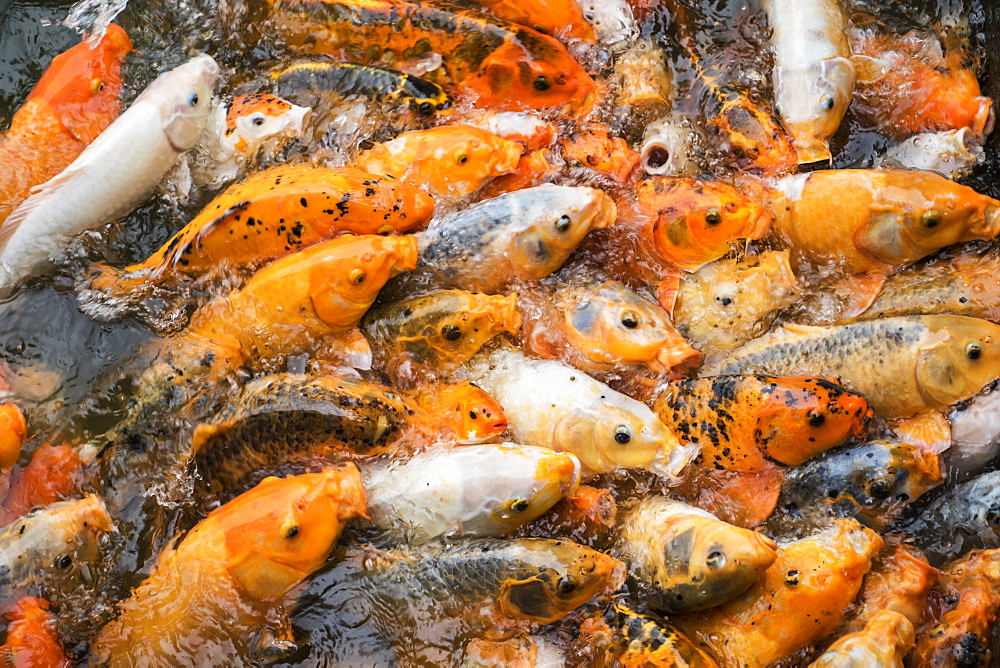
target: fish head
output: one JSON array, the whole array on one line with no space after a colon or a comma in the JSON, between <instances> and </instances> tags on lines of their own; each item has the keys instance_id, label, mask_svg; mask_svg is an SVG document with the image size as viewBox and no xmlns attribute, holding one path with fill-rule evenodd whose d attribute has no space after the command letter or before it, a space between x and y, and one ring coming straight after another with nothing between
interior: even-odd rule
<instances>
[{"instance_id":1,"label":"fish head","mask_svg":"<svg viewBox=\"0 0 1000 668\"><path fill-rule=\"evenodd\" d=\"M350 463L319 472L283 478L267 477L251 490L237 497L212 513L223 534L228 568L243 592L258 600L272 600L281 596L324 563L347 520L366 513L366 501L360 473L354 464Z\"/></svg>"},{"instance_id":2,"label":"fish head","mask_svg":"<svg viewBox=\"0 0 1000 668\"><path fill-rule=\"evenodd\" d=\"M543 624L555 622L585 603L602 590L610 590L621 586L624 576L624 566L620 561L600 552L568 541L545 539L525 539L520 543L534 553L530 560L539 567L536 575L518 580L509 580L501 586L499 601L500 609L506 617Z\"/></svg>"},{"instance_id":3,"label":"fish head","mask_svg":"<svg viewBox=\"0 0 1000 668\"><path fill-rule=\"evenodd\" d=\"M438 404L443 407L445 414L439 417L447 419L461 443L475 443L484 441L499 435L507 430L508 423L502 406L484 390L469 381L465 381L441 392Z\"/></svg>"},{"instance_id":4,"label":"fish head","mask_svg":"<svg viewBox=\"0 0 1000 668\"><path fill-rule=\"evenodd\" d=\"M708 608L725 602L747 590L776 559L776 544L767 536L711 518L694 515L685 515L675 519L665 530L658 528L659 535L648 538L657 542L660 554L656 559L657 564L651 573L654 587L662 594L661 607L671 611L690 611Z\"/></svg>"},{"instance_id":5,"label":"fish head","mask_svg":"<svg viewBox=\"0 0 1000 668\"><path fill-rule=\"evenodd\" d=\"M479 97L477 106L502 111L560 108L572 113L585 113L593 103L595 83L579 63L553 38L522 26L517 31L518 44L508 41L492 51L482 62L476 73L462 84Z\"/></svg>"},{"instance_id":6,"label":"fish head","mask_svg":"<svg viewBox=\"0 0 1000 668\"><path fill-rule=\"evenodd\" d=\"M489 515L492 525L501 527L506 531L511 531L539 517L564 496L575 492L581 476L581 465L577 457L569 453L557 452L537 447L506 444L492 447L508 451L510 457L498 460L492 485L503 492L502 497L491 504Z\"/></svg>"},{"instance_id":7,"label":"fish head","mask_svg":"<svg viewBox=\"0 0 1000 668\"><path fill-rule=\"evenodd\" d=\"M618 183L624 183L640 162L640 154L635 151L621 138L610 134L606 131L593 129L579 132L561 141L564 155L569 166L587 168L608 174Z\"/></svg>"},{"instance_id":8,"label":"fish head","mask_svg":"<svg viewBox=\"0 0 1000 668\"><path fill-rule=\"evenodd\" d=\"M374 301L378 293L388 280L402 272L415 269L417 260L417 240L412 236L388 236L364 235L342 237L327 243L335 247L327 261L317 262L307 269L310 273L309 297L318 317L333 330L344 331L355 326Z\"/></svg>"},{"instance_id":9,"label":"fish head","mask_svg":"<svg viewBox=\"0 0 1000 668\"><path fill-rule=\"evenodd\" d=\"M665 372L682 361L698 355L672 325L665 311L657 305L642 298L617 281L608 281L579 289L566 289L563 294L556 294L556 300L560 306L565 333L570 343L594 361L612 363L640 364L658 372Z\"/></svg>"},{"instance_id":10,"label":"fish head","mask_svg":"<svg viewBox=\"0 0 1000 668\"><path fill-rule=\"evenodd\" d=\"M279 97L265 93L233 96L226 104L226 126L224 132L224 138L233 143L235 150L247 154L253 153L263 142L272 137L296 137L302 134L304 118L312 109L295 105Z\"/></svg>"},{"instance_id":11,"label":"fish head","mask_svg":"<svg viewBox=\"0 0 1000 668\"><path fill-rule=\"evenodd\" d=\"M742 170L755 172L765 176L774 176L791 171L798 163L798 156L790 138L769 107L752 99L745 90L721 90L724 101L718 115L709 123L721 136L730 153L735 157L735 164Z\"/></svg>"},{"instance_id":12,"label":"fish head","mask_svg":"<svg viewBox=\"0 0 1000 668\"><path fill-rule=\"evenodd\" d=\"M693 271L729 252L731 243L741 239L760 239L769 227L773 216L768 210L744 196L733 188L725 184L684 178L652 177L639 184L637 194L640 208L651 221L650 231L654 248L662 259L688 271Z\"/></svg>"},{"instance_id":13,"label":"fish head","mask_svg":"<svg viewBox=\"0 0 1000 668\"><path fill-rule=\"evenodd\" d=\"M132 43L122 27L111 23L98 43L92 46L85 41L56 56L27 98L46 104L58 115L64 127L80 142L90 143L114 120L120 109L119 95L123 86L120 71L126 56L132 49Z\"/></svg>"},{"instance_id":14,"label":"fish head","mask_svg":"<svg viewBox=\"0 0 1000 668\"><path fill-rule=\"evenodd\" d=\"M769 386L774 391L768 391L765 403L758 413L757 430L759 434L759 446L767 456L785 465L799 465L819 453L843 443L849 438L861 436L873 411L864 397L824 378L789 378L769 378Z\"/></svg>"},{"instance_id":15,"label":"fish head","mask_svg":"<svg viewBox=\"0 0 1000 668\"><path fill-rule=\"evenodd\" d=\"M963 316L926 316L921 318L931 332L920 344L915 373L918 386L927 404L936 410L944 410L953 404L972 397L990 382L1000 377L1000 326L985 320Z\"/></svg>"},{"instance_id":16,"label":"fish head","mask_svg":"<svg viewBox=\"0 0 1000 668\"><path fill-rule=\"evenodd\" d=\"M166 137L175 151L179 153L191 149L196 143L206 123L213 106L213 91L221 69L214 59L206 54L202 54L160 76L147 87L135 102L148 101L159 109Z\"/></svg>"},{"instance_id":17,"label":"fish head","mask_svg":"<svg viewBox=\"0 0 1000 668\"><path fill-rule=\"evenodd\" d=\"M487 340L503 332L515 333L520 327L522 319L517 307L517 293L508 296L490 295L453 290L440 295L446 300L439 303L434 317L428 320L420 335L442 360L447 360L448 365L459 365L471 359ZM431 299L437 302L436 295L430 295ZM419 317L418 311L414 308L413 313Z\"/></svg>"},{"instance_id":18,"label":"fish head","mask_svg":"<svg viewBox=\"0 0 1000 668\"><path fill-rule=\"evenodd\" d=\"M516 269L518 276L527 280L542 278L559 268L572 251L576 248L591 229L603 229L612 224L617 216L617 208L613 200L601 190L592 188L543 185L531 189L538 200L538 206L531 213L533 225L516 234L511 246L509 264Z\"/></svg>"},{"instance_id":19,"label":"fish head","mask_svg":"<svg viewBox=\"0 0 1000 668\"><path fill-rule=\"evenodd\" d=\"M422 134L420 150L415 152L414 158L423 159L411 164L408 174L414 183L425 184L434 191L456 197L464 197L474 192L489 180L497 176L513 173L517 169L522 150L521 144L470 125L458 124L442 126L425 131L416 131ZM413 174L415 168L419 173Z\"/></svg>"},{"instance_id":20,"label":"fish head","mask_svg":"<svg viewBox=\"0 0 1000 668\"><path fill-rule=\"evenodd\" d=\"M828 139L835 134L852 100L856 77L855 65L845 57L823 59L806 67L778 67L774 68L775 99L779 101L776 110L784 126L792 138L800 164L832 159Z\"/></svg>"}]
</instances>

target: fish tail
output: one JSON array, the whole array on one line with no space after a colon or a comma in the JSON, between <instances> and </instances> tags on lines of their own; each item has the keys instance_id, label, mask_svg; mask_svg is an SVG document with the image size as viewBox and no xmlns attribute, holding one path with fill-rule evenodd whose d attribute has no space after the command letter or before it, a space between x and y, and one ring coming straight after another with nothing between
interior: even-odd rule
<instances>
[{"instance_id":1,"label":"fish tail","mask_svg":"<svg viewBox=\"0 0 1000 668\"><path fill-rule=\"evenodd\" d=\"M82 312L100 321L112 321L137 310L143 300L151 294L152 286L148 279L148 272L144 271L133 272L119 269L106 265L94 265L78 282L76 288L78 303Z\"/></svg>"}]
</instances>

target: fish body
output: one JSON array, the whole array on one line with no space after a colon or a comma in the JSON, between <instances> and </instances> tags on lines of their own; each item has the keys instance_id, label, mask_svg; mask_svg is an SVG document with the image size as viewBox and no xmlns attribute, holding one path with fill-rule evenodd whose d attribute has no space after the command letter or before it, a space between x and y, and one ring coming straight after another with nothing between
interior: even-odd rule
<instances>
[{"instance_id":1,"label":"fish body","mask_svg":"<svg viewBox=\"0 0 1000 668\"><path fill-rule=\"evenodd\" d=\"M85 562L96 555L97 539L100 533L113 530L112 521L102 501L94 494L81 499L57 502L17 520L0 533L0 585L6 590L25 586L36 580L56 576L76 570L76 562Z\"/></svg>"},{"instance_id":2,"label":"fish body","mask_svg":"<svg viewBox=\"0 0 1000 668\"><path fill-rule=\"evenodd\" d=\"M949 468L969 473L979 473L1000 451L1000 393L996 392L994 387L987 386L984 391L974 397L966 404L961 405L949 412L947 416L951 429L951 444L943 456Z\"/></svg>"},{"instance_id":3,"label":"fish body","mask_svg":"<svg viewBox=\"0 0 1000 668\"><path fill-rule=\"evenodd\" d=\"M783 178L771 193L769 205L775 216L772 228L791 250L794 262L806 261L815 265L833 263L849 274L876 273L887 274L951 244L975 240L990 240L1000 232L1000 202L930 172L844 169L818 171Z\"/></svg>"},{"instance_id":4,"label":"fish body","mask_svg":"<svg viewBox=\"0 0 1000 668\"><path fill-rule=\"evenodd\" d=\"M633 13L632 8L626 0L581 0L584 18L590 23L600 44L615 52L626 50L634 41L639 36L640 30Z\"/></svg>"},{"instance_id":5,"label":"fish body","mask_svg":"<svg viewBox=\"0 0 1000 668\"><path fill-rule=\"evenodd\" d=\"M944 478L936 455L927 454L908 444L875 441L858 446L826 453L787 473L781 491L777 514L769 520L768 526L779 532L808 525L823 524L829 517L855 517L867 525L883 528L910 503L941 483Z\"/></svg>"},{"instance_id":6,"label":"fish body","mask_svg":"<svg viewBox=\"0 0 1000 668\"><path fill-rule=\"evenodd\" d=\"M452 385L431 385L425 392L418 389L416 399L436 424L442 425L443 431L450 432L460 444L475 444L495 439L505 432L508 426L505 414L501 405L486 392L468 380Z\"/></svg>"},{"instance_id":7,"label":"fish body","mask_svg":"<svg viewBox=\"0 0 1000 668\"><path fill-rule=\"evenodd\" d=\"M828 635L841 624L843 613L854 600L873 559L883 547L883 540L878 534L850 520L835 520L832 526L817 534L793 542L779 543L778 557L760 579L744 593L729 602L710 610L675 617L671 620L691 639L705 647L724 668L762 668L797 652Z\"/></svg>"},{"instance_id":8,"label":"fish body","mask_svg":"<svg viewBox=\"0 0 1000 668\"><path fill-rule=\"evenodd\" d=\"M859 601L859 607L855 620L862 622L884 611L894 612L903 616L916 628L922 623L928 597L939 576L937 569L933 568L919 549L906 543L891 545L879 558L879 567L873 569L866 579Z\"/></svg>"},{"instance_id":9,"label":"fish body","mask_svg":"<svg viewBox=\"0 0 1000 668\"><path fill-rule=\"evenodd\" d=\"M405 433L414 420L418 408L388 388L371 383L326 376L307 377L295 374L276 374L258 379L247 384L238 399L230 403L211 421L197 426L191 438L194 465L201 477L199 488L209 494L230 496L252 476L262 471L274 471L281 465L298 457L331 453L370 455L382 454Z\"/></svg>"},{"instance_id":10,"label":"fish body","mask_svg":"<svg viewBox=\"0 0 1000 668\"><path fill-rule=\"evenodd\" d=\"M830 327L785 326L753 341L732 353L727 359L703 369L704 374L742 374L807 375L820 373L839 378L845 387L864 396L879 416L903 418L933 410L945 410L951 405L974 396L988 383L1000 375L1000 327L987 321L963 316L931 315L896 317Z\"/></svg>"},{"instance_id":11,"label":"fish body","mask_svg":"<svg viewBox=\"0 0 1000 668\"><path fill-rule=\"evenodd\" d=\"M28 514L32 509L46 507L62 499L72 496L76 489L77 483L76 476L83 467L83 463L71 447L64 445L54 446L45 442L35 450L29 463L12 479L9 491L4 499L2 511L0 511L0 526L5 526L11 522Z\"/></svg>"},{"instance_id":12,"label":"fish body","mask_svg":"<svg viewBox=\"0 0 1000 668\"><path fill-rule=\"evenodd\" d=\"M631 609L621 601L614 601L605 613L605 619L609 619L610 625L621 637L616 644L624 647L617 650L616 664L626 668L639 668L655 666L666 668L717 668L718 664L708 655L697 647L687 638L667 622L651 614L643 614Z\"/></svg>"},{"instance_id":13,"label":"fish body","mask_svg":"<svg viewBox=\"0 0 1000 668\"><path fill-rule=\"evenodd\" d=\"M423 116L430 116L451 106L451 99L439 85L412 75L394 70L348 63L338 62L328 57L323 56L312 59L300 59L272 69L269 75L283 95L297 96L306 91L325 93L334 93L342 97L361 96L383 105L396 106L408 106Z\"/></svg>"},{"instance_id":14,"label":"fish body","mask_svg":"<svg viewBox=\"0 0 1000 668\"><path fill-rule=\"evenodd\" d=\"M509 22L526 26L543 33L564 39L577 39L590 44L596 42L596 36L593 28L584 17L580 3L575 0L531 0L527 2L515 0L476 0L475 4L481 6L494 15Z\"/></svg>"},{"instance_id":15,"label":"fish body","mask_svg":"<svg viewBox=\"0 0 1000 668\"><path fill-rule=\"evenodd\" d=\"M253 656L251 634L291 632L287 629L269 628L281 614L282 603L288 592L325 563L346 521L365 512L365 498L358 470L351 464L317 473L263 480L260 484L209 514L177 543L161 553L150 576L121 604L119 616L104 628L92 645L93 660L111 665L195 665L207 661L246 662ZM290 639L282 638L279 643L294 646Z\"/></svg>"},{"instance_id":16,"label":"fish body","mask_svg":"<svg viewBox=\"0 0 1000 668\"><path fill-rule=\"evenodd\" d=\"M390 612L391 618L382 621L391 625L392 632L400 633L414 620L426 617L429 608L436 619L459 617L472 624L548 624L560 619L602 591L615 588L622 583L622 563L605 554L567 541L536 538L507 540L486 538L469 540L449 545L426 545L417 550L378 551L367 549L348 557L361 563L356 583L366 596L379 601L381 610Z\"/></svg>"},{"instance_id":17,"label":"fish body","mask_svg":"<svg viewBox=\"0 0 1000 668\"><path fill-rule=\"evenodd\" d=\"M678 329L692 345L704 355L723 350L730 350L740 347L768 328L779 310L793 304L801 294L789 261L789 251L765 251L759 255L736 259L725 258L705 265L696 272L682 277L676 293L672 316Z\"/></svg>"},{"instance_id":18,"label":"fish body","mask_svg":"<svg viewBox=\"0 0 1000 668\"><path fill-rule=\"evenodd\" d=\"M557 270L590 230L605 228L615 221L617 209L612 199L601 190L581 187L545 185L517 191L476 204L447 218L436 221L422 234L419 267L406 277L406 285L427 283L436 287L456 287L467 290L496 293L511 279L538 280Z\"/></svg>"},{"instance_id":19,"label":"fish body","mask_svg":"<svg viewBox=\"0 0 1000 668\"><path fill-rule=\"evenodd\" d=\"M203 54L158 77L122 114L62 172L41 186L8 217L0 228L0 286L12 288L29 276L50 256L59 255L69 237L112 221L130 211L148 197L181 154L194 146L206 122L211 106L212 91L220 69L210 56Z\"/></svg>"},{"instance_id":20,"label":"fish body","mask_svg":"<svg viewBox=\"0 0 1000 668\"><path fill-rule=\"evenodd\" d=\"M458 536L487 537L507 534L538 517L564 496L574 492L580 478L580 463L574 455L531 446L504 443L497 445L475 445L440 448L419 453L404 461L368 465L365 469L365 484L370 516L375 526L413 546L441 536Z\"/></svg>"},{"instance_id":21,"label":"fish body","mask_svg":"<svg viewBox=\"0 0 1000 668\"><path fill-rule=\"evenodd\" d=\"M8 621L5 643L0 647L0 666L7 668L15 668L21 666L35 666L51 668L68 668L72 665L60 643L54 616L49 611L48 602L44 599L23 596L12 608L3 615Z\"/></svg>"},{"instance_id":22,"label":"fish body","mask_svg":"<svg viewBox=\"0 0 1000 668\"><path fill-rule=\"evenodd\" d=\"M847 18L838 0L766 0L765 6L772 31L772 49L774 56L773 81L775 104L784 126L791 136L801 164L830 159L829 139L837 130L852 100L856 77L847 32Z\"/></svg>"},{"instance_id":23,"label":"fish body","mask_svg":"<svg viewBox=\"0 0 1000 668\"><path fill-rule=\"evenodd\" d=\"M692 179L655 176L639 182L636 190L640 217L643 221L642 234L646 246L660 261L673 264L687 271L694 271L729 252L731 243L739 239L758 239L768 230L772 217L765 208L747 198L730 186L721 183Z\"/></svg>"},{"instance_id":24,"label":"fish body","mask_svg":"<svg viewBox=\"0 0 1000 668\"><path fill-rule=\"evenodd\" d=\"M915 643L915 631L912 623L904 616L891 611L882 611L869 618L862 629L845 635L836 640L817 660L809 664L809 668L866 668L870 666L878 666L882 668L903 668L903 657L911 650Z\"/></svg>"},{"instance_id":25,"label":"fish body","mask_svg":"<svg viewBox=\"0 0 1000 668\"><path fill-rule=\"evenodd\" d=\"M15 403L0 404L0 499L5 498L9 490L11 470L20 457L23 442L27 434L27 426L25 418L20 408ZM0 520L0 527L5 524Z\"/></svg>"},{"instance_id":26,"label":"fish body","mask_svg":"<svg viewBox=\"0 0 1000 668\"><path fill-rule=\"evenodd\" d=\"M612 553L627 564L630 589L643 603L655 609L675 613L707 609L722 604L747 590L775 560L775 543L766 536L722 522L713 515L698 508L664 497L650 496L643 499L623 517L618 529L618 542Z\"/></svg>"},{"instance_id":27,"label":"fish body","mask_svg":"<svg viewBox=\"0 0 1000 668\"><path fill-rule=\"evenodd\" d=\"M941 574L941 587L947 594L948 607L940 616L927 622L919 631L913 655L914 665L955 668L964 667L984 667L992 665L992 627L997 619L997 612L1000 607L1000 551L996 550L972 551Z\"/></svg>"},{"instance_id":28,"label":"fish body","mask_svg":"<svg viewBox=\"0 0 1000 668\"><path fill-rule=\"evenodd\" d=\"M281 257L311 244L345 234L367 235L376 234L384 235L408 232L427 224L433 214L434 200L415 188L350 167L334 168L317 167L307 164L281 164L261 171L228 188L205 206L200 213L144 262L126 267L121 273L105 269L91 280L94 287L106 289L118 285L120 290L136 282L143 284L164 279L176 274L194 276L207 272L225 262L239 266Z\"/></svg>"},{"instance_id":29,"label":"fish body","mask_svg":"<svg viewBox=\"0 0 1000 668\"><path fill-rule=\"evenodd\" d=\"M560 138L559 142L567 168L591 170L609 178L619 184L625 184L639 163L640 157L625 140L618 136L610 133L608 129L599 126L577 131L571 135Z\"/></svg>"},{"instance_id":30,"label":"fish body","mask_svg":"<svg viewBox=\"0 0 1000 668\"><path fill-rule=\"evenodd\" d=\"M517 333L523 319L517 308L517 294L492 296L458 290L444 290L373 307L364 317L361 328L372 347L375 367L387 371L394 377L408 376L425 371L435 374L446 375L471 359L488 340L504 332Z\"/></svg>"},{"instance_id":31,"label":"fish body","mask_svg":"<svg viewBox=\"0 0 1000 668\"><path fill-rule=\"evenodd\" d=\"M673 480L696 454L697 447L681 447L673 433L643 404L611 389L580 371L556 361L529 359L518 351L500 349L487 357L474 360L469 370L469 378L491 394L504 408L513 437L518 441L576 454L588 474L607 472L620 468L645 468Z\"/></svg>"},{"instance_id":32,"label":"fish body","mask_svg":"<svg viewBox=\"0 0 1000 668\"><path fill-rule=\"evenodd\" d=\"M609 84L615 92L615 118L607 119L612 131L629 141L633 142L641 138L648 125L670 113L675 93L672 70L667 66L664 52L652 39L641 37L626 51L616 58Z\"/></svg>"},{"instance_id":33,"label":"fish body","mask_svg":"<svg viewBox=\"0 0 1000 668\"><path fill-rule=\"evenodd\" d=\"M636 368L659 374L666 374L676 367L683 367L696 363L700 356L675 329L668 315L662 308L632 291L621 282L597 276L588 267L588 271L575 271L569 275L560 275L558 284L544 293L544 315L531 317L526 324L526 337L531 350L546 357L562 358L573 366L595 375L623 368Z\"/></svg>"},{"instance_id":34,"label":"fish body","mask_svg":"<svg viewBox=\"0 0 1000 668\"><path fill-rule=\"evenodd\" d=\"M395 179L422 189L435 197L461 198L471 194L493 177L514 172L522 152L522 145L473 126L462 124L451 124L423 130L414 130L403 133L390 141L378 144L360 154L352 164L364 171Z\"/></svg>"},{"instance_id":35,"label":"fish body","mask_svg":"<svg viewBox=\"0 0 1000 668\"><path fill-rule=\"evenodd\" d=\"M908 523L908 531L918 536L917 542L932 558L953 557L971 548L992 548L1000 546L1000 472L987 472L973 479L956 485L939 497L917 517Z\"/></svg>"},{"instance_id":36,"label":"fish body","mask_svg":"<svg viewBox=\"0 0 1000 668\"><path fill-rule=\"evenodd\" d=\"M118 115L120 110L119 96L122 86L120 67L133 44L121 26L110 24L101 40L95 45L85 41L56 56L21 107L11 118L9 129L0 137L0 162L5 166L0 178L0 225L15 208L29 195L30 189L51 179L74 160Z\"/></svg>"},{"instance_id":37,"label":"fish body","mask_svg":"<svg viewBox=\"0 0 1000 668\"><path fill-rule=\"evenodd\" d=\"M450 86L474 100L476 105L492 109L511 110L530 108L568 108L579 111L588 105L595 83L557 40L532 29L446 3L425 5L399 0L323 0L319 1L278 0L273 2L275 26L292 47L308 46L313 51L340 56L349 61L371 64L387 50L400 54L403 59L415 59L429 51L440 53Z\"/></svg>"}]
</instances>

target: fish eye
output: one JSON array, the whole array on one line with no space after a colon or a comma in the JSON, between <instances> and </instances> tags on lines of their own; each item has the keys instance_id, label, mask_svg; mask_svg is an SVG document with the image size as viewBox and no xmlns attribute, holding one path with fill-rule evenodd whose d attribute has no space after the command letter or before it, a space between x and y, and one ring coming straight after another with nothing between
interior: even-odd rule
<instances>
[{"instance_id":1,"label":"fish eye","mask_svg":"<svg viewBox=\"0 0 1000 668\"><path fill-rule=\"evenodd\" d=\"M527 499L516 499L511 502L510 507L512 511L520 513L529 509L530 503Z\"/></svg>"},{"instance_id":2,"label":"fish eye","mask_svg":"<svg viewBox=\"0 0 1000 668\"><path fill-rule=\"evenodd\" d=\"M799 571L795 570L791 570L786 573L784 581L786 585L793 586L798 585L800 581L800 575Z\"/></svg>"},{"instance_id":3,"label":"fish eye","mask_svg":"<svg viewBox=\"0 0 1000 668\"><path fill-rule=\"evenodd\" d=\"M809 410L806 415L809 419L809 425L815 427L819 427L823 425L825 421L825 416L822 414L814 410Z\"/></svg>"},{"instance_id":4,"label":"fish eye","mask_svg":"<svg viewBox=\"0 0 1000 668\"><path fill-rule=\"evenodd\" d=\"M712 226L720 224L722 221L722 217L721 213L718 209L712 208L706 211L705 215L705 219L707 224Z\"/></svg>"},{"instance_id":5,"label":"fish eye","mask_svg":"<svg viewBox=\"0 0 1000 668\"><path fill-rule=\"evenodd\" d=\"M934 211L929 211L924 213L921 219L921 222L924 228L929 229L933 229L941 222L941 218L940 214Z\"/></svg>"},{"instance_id":6,"label":"fish eye","mask_svg":"<svg viewBox=\"0 0 1000 668\"><path fill-rule=\"evenodd\" d=\"M250 117L252 122L256 126L260 126L264 124L265 118L263 113L257 112Z\"/></svg>"},{"instance_id":7,"label":"fish eye","mask_svg":"<svg viewBox=\"0 0 1000 668\"><path fill-rule=\"evenodd\" d=\"M632 438L632 430L626 425L618 425L614 430L614 438L616 442L623 445L629 443Z\"/></svg>"},{"instance_id":8,"label":"fish eye","mask_svg":"<svg viewBox=\"0 0 1000 668\"><path fill-rule=\"evenodd\" d=\"M417 106L417 109L420 114L425 116L429 116L433 114L435 110L434 105L430 102L425 101L421 103Z\"/></svg>"},{"instance_id":9,"label":"fish eye","mask_svg":"<svg viewBox=\"0 0 1000 668\"><path fill-rule=\"evenodd\" d=\"M94 95L101 91L103 91L104 87L103 81L100 77L96 77L90 81L90 94Z\"/></svg>"},{"instance_id":10,"label":"fish eye","mask_svg":"<svg viewBox=\"0 0 1000 668\"><path fill-rule=\"evenodd\" d=\"M933 627L927 636L932 639L936 639L942 636L948 628L948 624L944 623L940 623Z\"/></svg>"},{"instance_id":11,"label":"fish eye","mask_svg":"<svg viewBox=\"0 0 1000 668\"><path fill-rule=\"evenodd\" d=\"M870 483L868 490L868 494L873 498L879 500L883 500L889 497L892 492L892 486L889 481L882 479L877 479Z\"/></svg>"},{"instance_id":12,"label":"fish eye","mask_svg":"<svg viewBox=\"0 0 1000 668\"><path fill-rule=\"evenodd\" d=\"M61 569L67 569L72 563L72 559L70 555L63 555L56 558L55 562L55 566Z\"/></svg>"},{"instance_id":13,"label":"fish eye","mask_svg":"<svg viewBox=\"0 0 1000 668\"><path fill-rule=\"evenodd\" d=\"M455 325L446 325L441 329L441 333L444 338L449 341L454 341L459 339L462 335L460 328Z\"/></svg>"},{"instance_id":14,"label":"fish eye","mask_svg":"<svg viewBox=\"0 0 1000 668\"><path fill-rule=\"evenodd\" d=\"M632 329L636 328L639 324L639 318L637 314L633 312L629 311L624 313L621 319L621 324L627 328Z\"/></svg>"},{"instance_id":15,"label":"fish eye","mask_svg":"<svg viewBox=\"0 0 1000 668\"><path fill-rule=\"evenodd\" d=\"M573 592L578 586L569 577L565 576L559 579L556 586L559 593L564 595Z\"/></svg>"},{"instance_id":16,"label":"fish eye","mask_svg":"<svg viewBox=\"0 0 1000 668\"><path fill-rule=\"evenodd\" d=\"M555 227L557 231L562 232L566 232L570 227L572 221L568 215L564 215L555 222Z\"/></svg>"},{"instance_id":17,"label":"fish eye","mask_svg":"<svg viewBox=\"0 0 1000 668\"><path fill-rule=\"evenodd\" d=\"M364 271L360 269L354 269L349 275L349 282L356 284L360 284L364 282L366 278L366 275Z\"/></svg>"},{"instance_id":18,"label":"fish eye","mask_svg":"<svg viewBox=\"0 0 1000 668\"><path fill-rule=\"evenodd\" d=\"M197 105L199 101L199 97L197 93L192 93L190 97L188 102L191 106L195 106Z\"/></svg>"},{"instance_id":19,"label":"fish eye","mask_svg":"<svg viewBox=\"0 0 1000 668\"><path fill-rule=\"evenodd\" d=\"M982 354L982 350L981 346L977 343L970 343L966 348L966 355L968 359L973 360L978 360Z\"/></svg>"},{"instance_id":20,"label":"fish eye","mask_svg":"<svg viewBox=\"0 0 1000 668\"><path fill-rule=\"evenodd\" d=\"M833 98L829 96L825 96L821 99L820 104L821 108L826 111L830 111L835 107L835 102Z\"/></svg>"},{"instance_id":21,"label":"fish eye","mask_svg":"<svg viewBox=\"0 0 1000 668\"><path fill-rule=\"evenodd\" d=\"M291 539L296 537L299 533L299 525L293 525L286 530L284 536L287 539Z\"/></svg>"},{"instance_id":22,"label":"fish eye","mask_svg":"<svg viewBox=\"0 0 1000 668\"><path fill-rule=\"evenodd\" d=\"M549 89L551 85L547 77L543 76L538 76L534 81L533 85L536 90L541 91L545 91Z\"/></svg>"},{"instance_id":23,"label":"fish eye","mask_svg":"<svg viewBox=\"0 0 1000 668\"><path fill-rule=\"evenodd\" d=\"M464 165L468 162L468 155L464 154L463 154L458 157L457 162Z\"/></svg>"},{"instance_id":24,"label":"fish eye","mask_svg":"<svg viewBox=\"0 0 1000 668\"><path fill-rule=\"evenodd\" d=\"M474 420L478 419L478 414L475 410L470 410L468 414L470 419Z\"/></svg>"},{"instance_id":25,"label":"fish eye","mask_svg":"<svg viewBox=\"0 0 1000 668\"><path fill-rule=\"evenodd\" d=\"M706 565L711 568L716 569L723 567L725 565L726 561L724 554L719 551L714 551L709 554L706 560Z\"/></svg>"}]
</instances>

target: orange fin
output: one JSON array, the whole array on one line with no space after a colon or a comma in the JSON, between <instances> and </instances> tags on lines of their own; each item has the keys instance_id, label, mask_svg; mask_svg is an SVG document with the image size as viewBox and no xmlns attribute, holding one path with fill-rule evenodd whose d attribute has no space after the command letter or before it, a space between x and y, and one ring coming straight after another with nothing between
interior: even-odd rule
<instances>
[{"instance_id":1,"label":"orange fin","mask_svg":"<svg viewBox=\"0 0 1000 668\"><path fill-rule=\"evenodd\" d=\"M872 273L850 276L835 287L836 294L844 300L843 318L854 318L865 312L872 304L880 293L887 278L884 274Z\"/></svg>"},{"instance_id":2,"label":"orange fin","mask_svg":"<svg viewBox=\"0 0 1000 668\"><path fill-rule=\"evenodd\" d=\"M656 295L659 305L672 317L672 312L675 305L681 278L683 274L682 270L676 266L670 265L664 271L661 275L661 281L657 289Z\"/></svg>"},{"instance_id":3,"label":"orange fin","mask_svg":"<svg viewBox=\"0 0 1000 668\"><path fill-rule=\"evenodd\" d=\"M941 412L931 411L912 417L894 421L892 425L893 430L899 440L914 446L926 454L937 455L949 448L952 442L950 424Z\"/></svg>"},{"instance_id":4,"label":"orange fin","mask_svg":"<svg viewBox=\"0 0 1000 668\"><path fill-rule=\"evenodd\" d=\"M746 528L752 528L761 524L770 516L777 504L784 478L784 470L772 464L767 464L758 470L750 471L706 471L700 476L701 490L697 505L711 512L724 521Z\"/></svg>"}]
</instances>

